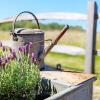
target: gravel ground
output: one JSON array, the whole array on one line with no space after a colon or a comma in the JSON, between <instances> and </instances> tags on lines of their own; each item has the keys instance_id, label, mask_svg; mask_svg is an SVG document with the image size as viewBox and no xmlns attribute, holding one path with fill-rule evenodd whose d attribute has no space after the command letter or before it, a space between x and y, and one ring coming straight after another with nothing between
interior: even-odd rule
<instances>
[{"instance_id":1,"label":"gravel ground","mask_svg":"<svg viewBox=\"0 0 100 100\"><path fill-rule=\"evenodd\" d=\"M93 100L100 100L100 86L94 86L93 89Z\"/></svg>"}]
</instances>

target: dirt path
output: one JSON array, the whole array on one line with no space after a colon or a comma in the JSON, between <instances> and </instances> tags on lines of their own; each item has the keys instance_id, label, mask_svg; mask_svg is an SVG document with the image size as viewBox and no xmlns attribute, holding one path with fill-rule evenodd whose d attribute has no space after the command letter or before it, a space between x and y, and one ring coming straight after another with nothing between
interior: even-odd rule
<instances>
[{"instance_id":1,"label":"dirt path","mask_svg":"<svg viewBox=\"0 0 100 100\"><path fill-rule=\"evenodd\" d=\"M93 100L100 100L100 86L94 86L93 89Z\"/></svg>"}]
</instances>

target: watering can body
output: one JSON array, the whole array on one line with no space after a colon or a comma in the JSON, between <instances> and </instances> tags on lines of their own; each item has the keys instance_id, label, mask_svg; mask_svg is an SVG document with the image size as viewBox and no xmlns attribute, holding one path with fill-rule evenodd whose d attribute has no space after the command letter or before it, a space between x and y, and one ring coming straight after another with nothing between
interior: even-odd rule
<instances>
[{"instance_id":1,"label":"watering can body","mask_svg":"<svg viewBox=\"0 0 100 100\"><path fill-rule=\"evenodd\" d=\"M19 14L15 19L13 23L12 36L13 44L13 48L17 49L16 50L21 46L23 46L29 43L30 42L32 42L32 48L30 49L30 53L34 52L38 61L39 68L42 69L44 66L44 33L40 30L38 21L35 15L32 17L35 17L37 24L38 28L37 26L37 29L23 28L15 28L15 24L18 17L20 15L24 13L28 13L33 15L33 13L27 12L23 12Z\"/></svg>"}]
</instances>

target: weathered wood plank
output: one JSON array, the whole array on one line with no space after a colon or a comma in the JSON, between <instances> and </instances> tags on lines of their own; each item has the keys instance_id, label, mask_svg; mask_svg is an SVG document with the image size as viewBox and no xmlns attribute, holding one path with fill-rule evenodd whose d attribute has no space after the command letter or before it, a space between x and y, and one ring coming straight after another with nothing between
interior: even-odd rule
<instances>
[{"instance_id":1,"label":"weathered wood plank","mask_svg":"<svg viewBox=\"0 0 100 100\"><path fill-rule=\"evenodd\" d=\"M95 63L95 58L96 44L96 33L97 19L97 7L96 2L92 1L89 1L88 4L88 23L87 27L86 42L86 49L85 64L85 72L88 73L94 73L95 71L95 67L94 69Z\"/></svg>"},{"instance_id":2,"label":"weathered wood plank","mask_svg":"<svg viewBox=\"0 0 100 100\"><path fill-rule=\"evenodd\" d=\"M37 13L36 15L39 20L45 20L43 19L47 20L51 20L53 19L60 20L86 20L87 19L87 15L80 13L75 13L61 12L50 12L52 13L49 12L47 13ZM25 15L23 15L18 18L18 20L33 20L33 17L27 14ZM11 22L14 20L14 17L10 17L8 18L7 18L0 20L0 23Z\"/></svg>"}]
</instances>

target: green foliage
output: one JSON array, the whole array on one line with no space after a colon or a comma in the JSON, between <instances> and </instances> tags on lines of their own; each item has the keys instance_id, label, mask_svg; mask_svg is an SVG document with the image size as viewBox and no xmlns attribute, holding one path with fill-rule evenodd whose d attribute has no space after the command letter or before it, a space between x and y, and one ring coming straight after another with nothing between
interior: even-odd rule
<instances>
[{"instance_id":1,"label":"green foliage","mask_svg":"<svg viewBox=\"0 0 100 100\"><path fill-rule=\"evenodd\" d=\"M36 24L33 24L32 21L17 21L15 25L15 28L36 28L37 27ZM12 23L1 23L0 26L0 30L5 31L11 31L12 29L12 25L13 27Z\"/></svg>"},{"instance_id":2,"label":"green foliage","mask_svg":"<svg viewBox=\"0 0 100 100\"><path fill-rule=\"evenodd\" d=\"M45 63L51 66L57 66L55 65L60 64L63 66L61 67L67 70L70 70L80 72L82 72L84 68L84 56L73 56L66 54L53 53L49 53L46 58L45 61Z\"/></svg>"},{"instance_id":3,"label":"green foliage","mask_svg":"<svg viewBox=\"0 0 100 100\"><path fill-rule=\"evenodd\" d=\"M11 23L3 23L1 24L0 22L0 30L6 31L7 30L11 30L12 28L12 27Z\"/></svg>"},{"instance_id":4,"label":"green foliage","mask_svg":"<svg viewBox=\"0 0 100 100\"><path fill-rule=\"evenodd\" d=\"M3 45L2 47L2 43L0 43L0 50L1 48L0 53L0 100L31 100L29 99L34 100L38 94L38 88L40 84L40 75L38 67L33 61L33 59L35 59L36 58L32 58L35 56L31 56L29 60L29 54L28 52L28 56L25 52L27 49L24 51L23 51L25 47L25 45L23 49L21 46L19 50L16 54L15 50L11 49L12 48L8 48L6 49ZM31 47L31 45L33 44L29 44L30 49Z\"/></svg>"},{"instance_id":5,"label":"green foliage","mask_svg":"<svg viewBox=\"0 0 100 100\"><path fill-rule=\"evenodd\" d=\"M86 31L80 26L70 26L70 30L74 30L81 31Z\"/></svg>"},{"instance_id":6,"label":"green foliage","mask_svg":"<svg viewBox=\"0 0 100 100\"><path fill-rule=\"evenodd\" d=\"M15 25L16 28L37 28L37 27L36 23L32 23L32 21L17 21Z\"/></svg>"},{"instance_id":7,"label":"green foliage","mask_svg":"<svg viewBox=\"0 0 100 100\"><path fill-rule=\"evenodd\" d=\"M32 98L34 99L38 91L37 92L37 87L40 79L38 67L37 69L37 66L33 65L30 66L26 60L22 65L18 64L20 63L16 61L11 61L10 64L7 65L6 68L0 70L0 99L6 100L4 99L11 100L18 100L18 98L27 99Z\"/></svg>"},{"instance_id":8,"label":"green foliage","mask_svg":"<svg viewBox=\"0 0 100 100\"><path fill-rule=\"evenodd\" d=\"M40 25L41 29L46 30L61 30L64 26L64 24L52 23L44 24L40 23ZM15 25L17 29L18 28L34 28L32 29L37 28L37 26L36 22L28 21L17 21ZM11 30L12 28L12 23L3 23L1 24L0 25L0 30L6 31L4 30L8 31L6 30ZM71 31L72 30L76 30L83 31L85 30L80 26L70 26Z\"/></svg>"},{"instance_id":9,"label":"green foliage","mask_svg":"<svg viewBox=\"0 0 100 100\"><path fill-rule=\"evenodd\" d=\"M41 29L46 30L60 30L65 26L57 23L49 23L47 24L40 24L41 28Z\"/></svg>"}]
</instances>

